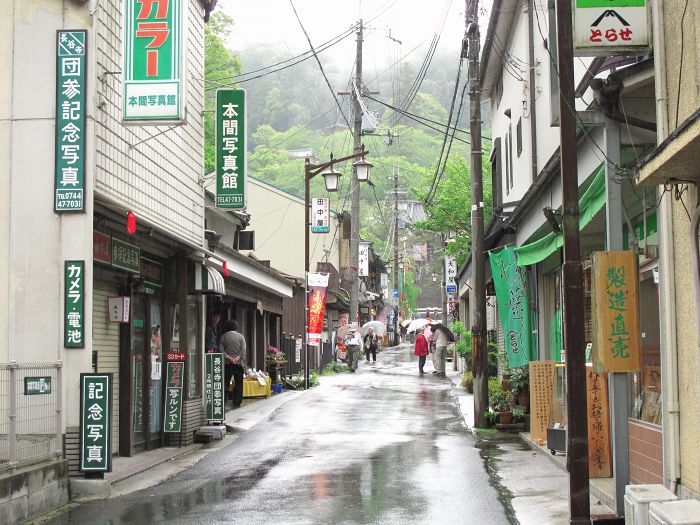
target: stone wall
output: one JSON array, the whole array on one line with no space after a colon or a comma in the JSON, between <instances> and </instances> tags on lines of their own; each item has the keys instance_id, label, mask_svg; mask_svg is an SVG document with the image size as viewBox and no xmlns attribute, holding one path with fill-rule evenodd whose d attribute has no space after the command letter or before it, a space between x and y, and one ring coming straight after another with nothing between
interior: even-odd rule
<instances>
[{"instance_id":1,"label":"stone wall","mask_svg":"<svg viewBox=\"0 0 700 525\"><path fill-rule=\"evenodd\" d=\"M68 462L64 460L57 460L25 468L0 476L0 515L3 523L20 523L48 512L68 503L69 499L68 478Z\"/></svg>"}]
</instances>

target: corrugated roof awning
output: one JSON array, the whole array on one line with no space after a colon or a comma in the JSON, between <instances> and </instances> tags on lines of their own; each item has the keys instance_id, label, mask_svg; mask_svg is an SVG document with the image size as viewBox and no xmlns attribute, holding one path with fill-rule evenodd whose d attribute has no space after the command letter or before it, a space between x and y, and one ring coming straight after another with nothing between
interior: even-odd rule
<instances>
[{"instance_id":1,"label":"corrugated roof awning","mask_svg":"<svg viewBox=\"0 0 700 525\"><path fill-rule=\"evenodd\" d=\"M220 272L214 268L202 265L198 271L195 271L195 292L203 294L214 294L225 295L226 293L224 278Z\"/></svg>"}]
</instances>

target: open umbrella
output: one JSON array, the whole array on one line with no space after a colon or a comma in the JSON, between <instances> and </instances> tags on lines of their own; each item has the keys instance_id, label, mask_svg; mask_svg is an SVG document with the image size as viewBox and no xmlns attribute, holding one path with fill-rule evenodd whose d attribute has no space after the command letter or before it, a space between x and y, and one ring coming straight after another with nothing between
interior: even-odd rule
<instances>
[{"instance_id":1,"label":"open umbrella","mask_svg":"<svg viewBox=\"0 0 700 525\"><path fill-rule=\"evenodd\" d=\"M401 322L401 326L405 328L414 320L412 319L407 319Z\"/></svg>"},{"instance_id":2,"label":"open umbrella","mask_svg":"<svg viewBox=\"0 0 700 525\"><path fill-rule=\"evenodd\" d=\"M383 337L386 333L386 326L382 322L374 320L376 321L370 321L364 324L362 327L363 334L367 334L369 328L373 328L375 334L379 337Z\"/></svg>"},{"instance_id":3,"label":"open umbrella","mask_svg":"<svg viewBox=\"0 0 700 525\"><path fill-rule=\"evenodd\" d=\"M423 328L432 322L429 319L423 318L421 319L416 319L412 321L407 327L407 332L412 333Z\"/></svg>"},{"instance_id":4,"label":"open umbrella","mask_svg":"<svg viewBox=\"0 0 700 525\"><path fill-rule=\"evenodd\" d=\"M337 331L337 337L341 339L345 339L350 331L356 331L357 329L357 324L355 323L351 323L343 326L340 326Z\"/></svg>"},{"instance_id":5,"label":"open umbrella","mask_svg":"<svg viewBox=\"0 0 700 525\"><path fill-rule=\"evenodd\" d=\"M451 330L445 326L435 321L431 326L432 331L434 332L440 331L444 333L447 338L448 342L455 342L456 340L455 336Z\"/></svg>"}]
</instances>

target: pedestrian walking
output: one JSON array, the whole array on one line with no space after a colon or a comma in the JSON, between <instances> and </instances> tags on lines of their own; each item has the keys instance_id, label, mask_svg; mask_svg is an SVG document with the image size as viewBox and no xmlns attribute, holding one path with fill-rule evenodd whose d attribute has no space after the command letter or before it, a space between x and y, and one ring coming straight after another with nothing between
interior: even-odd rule
<instances>
[{"instance_id":1,"label":"pedestrian walking","mask_svg":"<svg viewBox=\"0 0 700 525\"><path fill-rule=\"evenodd\" d=\"M346 341L346 347L347 351L346 358L350 372L355 372L357 367L360 353L360 348L362 347L363 343L362 337L358 329L358 325L354 323L350 325L350 327Z\"/></svg>"},{"instance_id":2,"label":"pedestrian walking","mask_svg":"<svg viewBox=\"0 0 700 525\"><path fill-rule=\"evenodd\" d=\"M234 319L226 323L225 330L220 339L219 347L220 351L224 353L225 363L225 381L226 389L233 404L233 408L239 408L242 402L243 392L243 377L246 364L246 344L244 336L238 332L238 324ZM233 393L229 392L229 387L232 376L234 380L234 384Z\"/></svg>"},{"instance_id":3,"label":"pedestrian walking","mask_svg":"<svg viewBox=\"0 0 700 525\"><path fill-rule=\"evenodd\" d=\"M436 325L431 327L433 334L433 342L435 347L433 355L434 357L434 365L438 377L445 377L445 363L448 341L448 337L445 331L441 329L439 325Z\"/></svg>"},{"instance_id":4,"label":"pedestrian walking","mask_svg":"<svg viewBox=\"0 0 700 525\"><path fill-rule=\"evenodd\" d=\"M427 324L424 328L423 334L427 341L432 364L434 369L432 373L436 374L437 370L435 358L435 345L433 340L434 334L431 324Z\"/></svg>"},{"instance_id":5,"label":"pedestrian walking","mask_svg":"<svg viewBox=\"0 0 700 525\"><path fill-rule=\"evenodd\" d=\"M222 315L217 311L212 311L209 316L209 320L205 332L205 353L214 353L219 351L219 343L218 326Z\"/></svg>"},{"instance_id":6,"label":"pedestrian walking","mask_svg":"<svg viewBox=\"0 0 700 525\"><path fill-rule=\"evenodd\" d=\"M423 333L421 332L416 336L415 347L414 351L415 355L419 357L418 364L419 370L419 374L424 374L424 367L426 362L427 356L429 352L428 343Z\"/></svg>"},{"instance_id":7,"label":"pedestrian walking","mask_svg":"<svg viewBox=\"0 0 700 525\"><path fill-rule=\"evenodd\" d=\"M372 327L370 327L367 333L364 338L364 347L366 360L366 364L370 362L370 353L372 356L372 362L376 364L376 356L378 345L377 337Z\"/></svg>"}]
</instances>

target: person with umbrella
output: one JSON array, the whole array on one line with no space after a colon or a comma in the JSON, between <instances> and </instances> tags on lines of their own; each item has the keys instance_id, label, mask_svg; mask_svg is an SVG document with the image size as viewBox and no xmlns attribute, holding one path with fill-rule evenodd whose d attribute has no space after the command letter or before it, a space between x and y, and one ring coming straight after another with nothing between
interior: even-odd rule
<instances>
[{"instance_id":1,"label":"person with umbrella","mask_svg":"<svg viewBox=\"0 0 700 525\"><path fill-rule=\"evenodd\" d=\"M416 337L415 344L414 354L419 357L418 364L419 370L419 374L424 374L424 368L427 356L429 352L428 343L424 335L422 329Z\"/></svg>"},{"instance_id":2,"label":"person with umbrella","mask_svg":"<svg viewBox=\"0 0 700 525\"><path fill-rule=\"evenodd\" d=\"M348 334L345 341L347 350L346 359L350 372L355 372L358 364L360 349L363 343L362 337L358 329L357 323L353 323L349 325Z\"/></svg>"},{"instance_id":3,"label":"person with umbrella","mask_svg":"<svg viewBox=\"0 0 700 525\"><path fill-rule=\"evenodd\" d=\"M429 326L433 333L433 342L435 343L434 358L434 363L438 378L439 377L445 377L445 362L448 342L455 340L454 336L450 330L441 324L434 324Z\"/></svg>"},{"instance_id":4,"label":"person with umbrella","mask_svg":"<svg viewBox=\"0 0 700 525\"><path fill-rule=\"evenodd\" d=\"M363 338L366 361L366 363L370 364L370 352L373 358L372 362L376 364L376 356L378 344L376 335L373 327L369 327L366 334Z\"/></svg>"}]
</instances>

